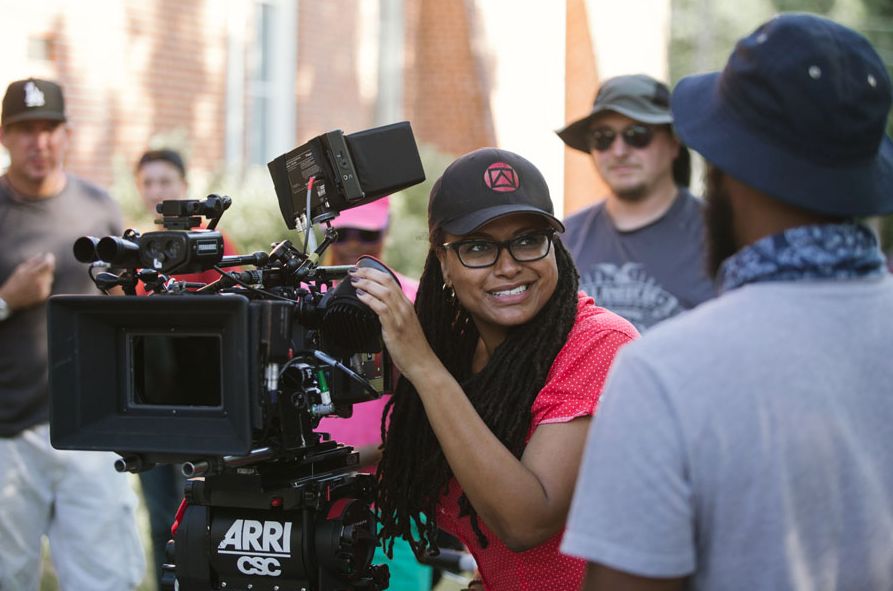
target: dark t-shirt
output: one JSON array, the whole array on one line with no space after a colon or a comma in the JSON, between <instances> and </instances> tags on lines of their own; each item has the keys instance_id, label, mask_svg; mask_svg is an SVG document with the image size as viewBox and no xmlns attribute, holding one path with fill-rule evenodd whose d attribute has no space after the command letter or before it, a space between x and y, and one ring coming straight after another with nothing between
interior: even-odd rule
<instances>
[{"instance_id":1,"label":"dark t-shirt","mask_svg":"<svg viewBox=\"0 0 893 591\"><path fill-rule=\"evenodd\" d=\"M580 288L593 297L598 305L613 311L633 323L640 332L684 310L692 308L715 295L715 289L706 272L704 257L704 229L701 211L703 203L686 190L682 188L670 209L660 218L645 227L626 232L617 230L602 202L576 213L565 221L566 231L562 238L574 258L581 276Z\"/></svg>"},{"instance_id":2,"label":"dark t-shirt","mask_svg":"<svg viewBox=\"0 0 893 591\"><path fill-rule=\"evenodd\" d=\"M83 180L68 174L67 186L58 195L45 199L20 201L12 196L5 176L0 179L0 285L7 280L18 264L39 253L54 253L55 269L52 294L99 294L88 274L88 265L76 261L73 254L73 243L79 236L88 235L99 237L121 234L122 226L119 208L106 192ZM48 306L44 303L30 308L16 311L4 321L0 321L0 437L11 437L30 427L48 420L47 324L46 311Z\"/></svg>"}]
</instances>

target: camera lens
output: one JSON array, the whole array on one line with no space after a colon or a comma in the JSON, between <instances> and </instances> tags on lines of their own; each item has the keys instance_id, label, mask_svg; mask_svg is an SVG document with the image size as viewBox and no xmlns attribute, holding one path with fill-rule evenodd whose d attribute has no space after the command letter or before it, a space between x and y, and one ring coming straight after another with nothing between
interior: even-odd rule
<instances>
[{"instance_id":1,"label":"camera lens","mask_svg":"<svg viewBox=\"0 0 893 591\"><path fill-rule=\"evenodd\" d=\"M178 259L182 256L183 252L183 245L182 241L178 240L169 240L165 246L164 252L169 258L174 260Z\"/></svg>"},{"instance_id":2,"label":"camera lens","mask_svg":"<svg viewBox=\"0 0 893 591\"><path fill-rule=\"evenodd\" d=\"M146 246L145 251L148 255L154 259L158 257L162 252L160 241L156 240L150 240Z\"/></svg>"}]
</instances>

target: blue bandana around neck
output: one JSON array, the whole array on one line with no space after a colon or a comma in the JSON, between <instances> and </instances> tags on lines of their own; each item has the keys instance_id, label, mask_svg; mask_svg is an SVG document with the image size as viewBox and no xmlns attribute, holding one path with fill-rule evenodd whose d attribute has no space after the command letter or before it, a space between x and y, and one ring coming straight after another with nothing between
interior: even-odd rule
<instances>
[{"instance_id":1,"label":"blue bandana around neck","mask_svg":"<svg viewBox=\"0 0 893 591\"><path fill-rule=\"evenodd\" d=\"M866 278L886 274L885 256L880 251L877 239L872 231L864 225L854 223L803 226L789 229L781 233L765 237L742 249L723 263L716 279L720 294L746 284L771 281L782 281Z\"/></svg>"}]
</instances>

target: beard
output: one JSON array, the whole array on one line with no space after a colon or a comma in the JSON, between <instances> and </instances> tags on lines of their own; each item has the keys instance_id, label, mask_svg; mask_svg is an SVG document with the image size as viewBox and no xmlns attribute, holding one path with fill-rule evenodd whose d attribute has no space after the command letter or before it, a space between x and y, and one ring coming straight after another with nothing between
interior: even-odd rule
<instances>
[{"instance_id":1,"label":"beard","mask_svg":"<svg viewBox=\"0 0 893 591\"><path fill-rule=\"evenodd\" d=\"M649 194L648 188L645 183L641 183L634 186L618 189L612 187L612 191L620 200L628 202L638 202L643 200L650 195Z\"/></svg>"},{"instance_id":2,"label":"beard","mask_svg":"<svg viewBox=\"0 0 893 591\"><path fill-rule=\"evenodd\" d=\"M706 174L705 206L704 215L707 244L707 272L712 279L716 279L720 268L724 261L733 255L738 251L738 246L734 236L734 215L728 192L723 181L726 174L709 163Z\"/></svg>"}]
</instances>

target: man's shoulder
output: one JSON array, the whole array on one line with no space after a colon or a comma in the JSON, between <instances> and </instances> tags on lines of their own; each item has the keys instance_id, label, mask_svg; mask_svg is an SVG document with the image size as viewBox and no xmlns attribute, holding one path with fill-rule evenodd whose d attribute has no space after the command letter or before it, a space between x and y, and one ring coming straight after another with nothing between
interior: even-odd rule
<instances>
[{"instance_id":1,"label":"man's shoulder","mask_svg":"<svg viewBox=\"0 0 893 591\"><path fill-rule=\"evenodd\" d=\"M108 191L96 184L74 174L68 173L67 176L68 182L65 191L69 191L76 192L81 195L99 201L113 201Z\"/></svg>"},{"instance_id":2,"label":"man's shoulder","mask_svg":"<svg viewBox=\"0 0 893 591\"><path fill-rule=\"evenodd\" d=\"M566 227L570 224L578 224L599 214L604 207L605 202L604 198L598 202L577 211L565 218L564 223Z\"/></svg>"},{"instance_id":3,"label":"man's shoulder","mask_svg":"<svg viewBox=\"0 0 893 591\"><path fill-rule=\"evenodd\" d=\"M7 202L11 201L11 194L9 188L6 174L2 174L4 175L0 175L0 205Z\"/></svg>"},{"instance_id":4,"label":"man's shoulder","mask_svg":"<svg viewBox=\"0 0 893 591\"><path fill-rule=\"evenodd\" d=\"M92 182L77 176L69 174L66 187L60 196L65 197L59 201L60 207L69 210L73 208L79 210L84 207L94 218L106 220L114 226L121 226L121 209L118 203L106 190Z\"/></svg>"},{"instance_id":5,"label":"man's shoulder","mask_svg":"<svg viewBox=\"0 0 893 591\"><path fill-rule=\"evenodd\" d=\"M605 201L603 200L576 212L564 219L563 223L566 230L564 235L570 236L582 231L586 232L599 217L604 208Z\"/></svg>"},{"instance_id":6,"label":"man's shoulder","mask_svg":"<svg viewBox=\"0 0 893 591\"><path fill-rule=\"evenodd\" d=\"M680 205L680 210L685 214L696 216L700 219L705 203L703 199L693 194L688 188L680 187L677 198Z\"/></svg>"}]
</instances>

